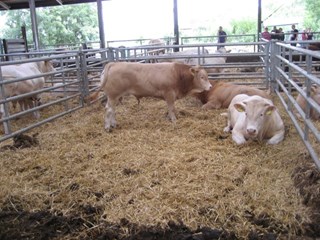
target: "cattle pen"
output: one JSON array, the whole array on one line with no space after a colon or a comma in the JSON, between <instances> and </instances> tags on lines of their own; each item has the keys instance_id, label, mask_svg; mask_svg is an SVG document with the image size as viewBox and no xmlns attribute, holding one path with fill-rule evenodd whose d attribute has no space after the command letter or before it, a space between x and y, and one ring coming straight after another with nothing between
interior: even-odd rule
<instances>
[{"instance_id":1,"label":"cattle pen","mask_svg":"<svg viewBox=\"0 0 320 240\"><path fill-rule=\"evenodd\" d=\"M313 239L320 236L319 215L320 164L319 159L319 122L310 118L310 108L320 111L320 106L310 97L312 84L320 85L318 67L319 53L291 46L287 43L275 42L225 43L231 53L215 54L217 44L203 44L163 45L164 54L148 54L158 50L160 46L109 47L105 49L62 51L51 51L28 53L29 58L8 62L0 62L0 89L3 97L4 82L1 72L2 66L46 59L54 63L55 71L45 74L48 78L44 89L38 90L41 95L42 105L23 111L12 108L11 102L30 95L16 96L1 99L4 109L4 115L1 120L3 127L0 138L2 179L0 195L1 222L0 235L12 239L24 235L68 239L182 239ZM114 61L150 62L155 63L172 59L192 59L207 69L216 68L224 71L209 74L210 79L255 86L272 92L273 99L280 111L286 126L285 140L277 146L268 146L263 143L253 142L244 146L235 146L229 135L223 132L226 119L221 115L225 110L202 111L200 103L190 97L177 101L178 119L176 124L169 123L164 116L164 102L153 99L142 99L139 105L133 97L124 98L117 113L122 122L119 129L107 134L103 128L103 106L99 103L90 104L85 101L88 94L96 90L100 82L100 74L105 64ZM307 100L307 112L303 111L295 101L298 94L302 94ZM195 53L188 55L170 54L176 49L195 49ZM205 61L209 58L226 58L225 63L211 64ZM41 117L35 120L30 113L40 109ZM15 82L26 80L22 77Z\"/></svg>"}]
</instances>

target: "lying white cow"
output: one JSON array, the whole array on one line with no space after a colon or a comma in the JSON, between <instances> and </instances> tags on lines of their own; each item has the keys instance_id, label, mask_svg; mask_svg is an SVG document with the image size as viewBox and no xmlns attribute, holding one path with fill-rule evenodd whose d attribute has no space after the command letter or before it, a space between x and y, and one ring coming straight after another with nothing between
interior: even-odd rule
<instances>
[{"instance_id":1,"label":"lying white cow","mask_svg":"<svg viewBox=\"0 0 320 240\"><path fill-rule=\"evenodd\" d=\"M206 49L200 50L200 54L198 49L196 48L191 48L193 49L188 49L183 51L164 54L159 56L165 57L163 56L168 56L168 58L163 58L158 60L158 62L178 62L190 65L198 65L199 63L199 58L194 56L199 54L204 55L208 55L209 51ZM206 57L200 58L200 64L203 65L209 65L205 68L208 74L209 73L220 73L224 70L221 68L215 67L215 65L221 65L226 63L226 57L222 56L218 56L216 57ZM227 50L223 47L213 53L217 55L229 53L232 50Z\"/></svg>"},{"instance_id":2,"label":"lying white cow","mask_svg":"<svg viewBox=\"0 0 320 240\"><path fill-rule=\"evenodd\" d=\"M216 73L220 73L224 71L224 69L220 67L221 68L215 67L213 66L218 65L222 65L226 63L227 57L223 56L218 56L220 57L213 57L205 58L205 64L210 66L206 67L206 72L207 70L208 74ZM224 54L229 53L232 51L230 50L226 50L226 48L224 47L222 47L215 51L215 54Z\"/></svg>"},{"instance_id":3,"label":"lying white cow","mask_svg":"<svg viewBox=\"0 0 320 240\"><path fill-rule=\"evenodd\" d=\"M33 77L31 76L55 71L51 62L49 61L40 61L38 62L33 62L21 64L4 66L1 69L4 82L3 87L4 93L6 98L23 94L31 93L32 92L43 88L45 83L45 77L37 77L22 81L15 82L6 84L5 82L11 80L28 77ZM18 100L21 110L25 110L33 107L38 105L39 98L39 94L35 94ZM3 103L0 106L0 115L2 116L4 113ZM35 117L40 118L39 112L35 112ZM0 100L2 97L0 92L0 94Z\"/></svg>"},{"instance_id":4,"label":"lying white cow","mask_svg":"<svg viewBox=\"0 0 320 240\"><path fill-rule=\"evenodd\" d=\"M149 50L148 53L151 55L156 55L163 54L165 53L165 49L162 47L166 45L165 44L162 40L158 39L151 39L148 44L148 45L152 46L156 46L158 47L159 45L159 48Z\"/></svg>"},{"instance_id":5,"label":"lying white cow","mask_svg":"<svg viewBox=\"0 0 320 240\"><path fill-rule=\"evenodd\" d=\"M285 131L283 122L278 112L277 108L273 105L272 101L261 97L256 95L252 96L249 96L245 94L239 94L234 97L229 106L228 111L228 121L227 125L224 129L225 132L229 132L232 131L232 138L238 145L243 144L250 139L262 141L264 139L268 139L267 144L277 144L283 140Z\"/></svg>"},{"instance_id":6,"label":"lying white cow","mask_svg":"<svg viewBox=\"0 0 320 240\"><path fill-rule=\"evenodd\" d=\"M320 86L314 84L314 85L311 86L310 92L310 96L319 106L320 104ZM298 104L302 109L305 113L307 110L307 102L305 98L300 94L299 93L296 100ZM310 112L310 118L314 120L320 120L320 113L315 110L315 109L311 107ZM296 113L299 118L301 117L300 114ZM306 87L305 87L303 89L306 93Z\"/></svg>"}]
</instances>

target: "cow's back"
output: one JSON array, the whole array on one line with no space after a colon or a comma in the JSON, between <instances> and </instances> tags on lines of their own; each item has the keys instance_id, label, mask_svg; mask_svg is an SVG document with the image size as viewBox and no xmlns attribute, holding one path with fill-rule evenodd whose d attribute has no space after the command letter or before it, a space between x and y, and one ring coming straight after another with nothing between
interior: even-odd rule
<instances>
[{"instance_id":1,"label":"cow's back","mask_svg":"<svg viewBox=\"0 0 320 240\"><path fill-rule=\"evenodd\" d=\"M13 65L3 66L2 69L3 75L10 75L14 77L19 78L35 75L39 74L41 73L38 68L36 63L34 62L30 62L32 63L28 63Z\"/></svg>"},{"instance_id":2,"label":"cow's back","mask_svg":"<svg viewBox=\"0 0 320 240\"><path fill-rule=\"evenodd\" d=\"M311 88L311 97L314 101L320 105L320 87L313 85ZM296 100L298 104L305 113L306 113L307 109L307 100L299 93L296 99ZM315 120L320 119L320 115L315 109L311 107L310 112L310 117ZM307 90L305 86L302 90L306 93ZM301 117L300 114L296 113L299 116L297 117Z\"/></svg>"},{"instance_id":3,"label":"cow's back","mask_svg":"<svg viewBox=\"0 0 320 240\"><path fill-rule=\"evenodd\" d=\"M256 95L269 99L271 98L269 94L268 93L264 91L250 86L238 85L230 83L219 81L209 80L213 87L207 94L207 102L214 101L215 101L221 105L221 108L228 108L232 100L236 95L243 94L250 96Z\"/></svg>"}]
</instances>

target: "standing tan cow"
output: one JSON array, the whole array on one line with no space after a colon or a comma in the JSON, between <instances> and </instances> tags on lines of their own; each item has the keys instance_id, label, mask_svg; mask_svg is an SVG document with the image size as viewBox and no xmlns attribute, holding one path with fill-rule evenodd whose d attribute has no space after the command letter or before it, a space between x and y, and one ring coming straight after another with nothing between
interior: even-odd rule
<instances>
[{"instance_id":1,"label":"standing tan cow","mask_svg":"<svg viewBox=\"0 0 320 240\"><path fill-rule=\"evenodd\" d=\"M246 143L247 140L252 139L256 139L260 141L268 139L267 144L277 144L283 140L285 131L283 122L278 112L277 108L273 105L272 101L255 95L253 96L249 96L245 94L239 94L233 98L229 106L228 111L228 121L227 125L224 129L225 132L229 132L232 131L232 138L238 145Z\"/></svg>"},{"instance_id":2,"label":"standing tan cow","mask_svg":"<svg viewBox=\"0 0 320 240\"><path fill-rule=\"evenodd\" d=\"M200 93L193 95L198 99L204 104L202 108L207 110L212 109L228 108L231 101L236 95L241 94L246 94L250 96L257 95L271 100L271 96L267 92L251 86L238 85L221 81L213 80L209 80L212 86L212 88L208 91L204 91Z\"/></svg>"},{"instance_id":3,"label":"standing tan cow","mask_svg":"<svg viewBox=\"0 0 320 240\"><path fill-rule=\"evenodd\" d=\"M211 88L211 84L209 82L207 72L202 68L198 67L192 67L188 65L177 63L158 63L152 64L134 63L118 62L107 64L104 69L102 82L98 90L104 89L103 90L108 98L106 106L105 127L106 130L110 130L111 127L116 127L115 112L116 105L121 97L127 95L133 95L138 98L145 97L153 97L162 99L167 102L168 110L168 116L171 121L176 121L174 102L176 100L191 94L198 93ZM90 97L95 99L99 92L97 92Z\"/></svg>"},{"instance_id":4,"label":"standing tan cow","mask_svg":"<svg viewBox=\"0 0 320 240\"><path fill-rule=\"evenodd\" d=\"M314 84L314 85L311 86L310 92L310 96L320 107L320 86ZM299 94L296 99L296 100L298 104L302 109L306 114L307 108L307 102L305 98L300 94ZM310 113L310 118L314 120L320 120L320 113L316 111L316 109L312 107L311 106ZM297 113L297 115L300 119L301 118L300 114ZM306 87L305 88L304 86L303 91L306 92Z\"/></svg>"}]
</instances>

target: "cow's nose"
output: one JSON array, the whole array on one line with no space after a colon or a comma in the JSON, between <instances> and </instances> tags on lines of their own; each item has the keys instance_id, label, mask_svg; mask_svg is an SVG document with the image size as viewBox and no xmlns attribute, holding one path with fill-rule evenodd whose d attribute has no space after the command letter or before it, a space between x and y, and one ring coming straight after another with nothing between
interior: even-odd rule
<instances>
[{"instance_id":1,"label":"cow's nose","mask_svg":"<svg viewBox=\"0 0 320 240\"><path fill-rule=\"evenodd\" d=\"M252 128L247 128L248 135L249 134L255 134L256 133L256 129Z\"/></svg>"}]
</instances>

